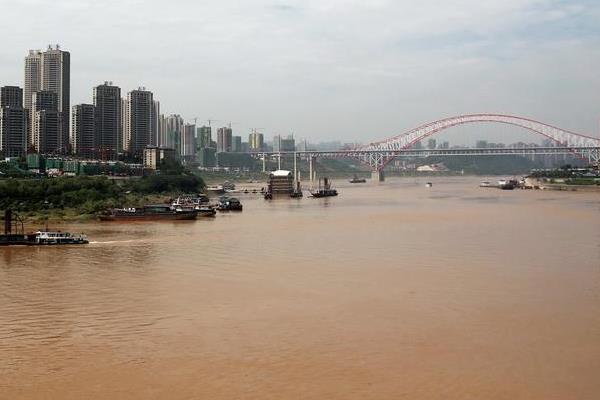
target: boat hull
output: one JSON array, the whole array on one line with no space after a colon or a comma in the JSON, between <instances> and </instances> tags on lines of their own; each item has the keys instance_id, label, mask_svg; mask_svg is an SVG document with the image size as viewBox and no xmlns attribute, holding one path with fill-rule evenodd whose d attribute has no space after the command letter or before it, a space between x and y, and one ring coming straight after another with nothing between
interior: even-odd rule
<instances>
[{"instance_id":1,"label":"boat hull","mask_svg":"<svg viewBox=\"0 0 600 400\"><path fill-rule=\"evenodd\" d=\"M222 212L231 211L241 211L243 210L243 206L241 205L239 206L219 207L218 206L218 211Z\"/></svg>"},{"instance_id":2,"label":"boat hull","mask_svg":"<svg viewBox=\"0 0 600 400\"><path fill-rule=\"evenodd\" d=\"M315 198L333 197L338 196L338 195L337 191L333 190L335 191L327 191L311 192L311 196Z\"/></svg>"},{"instance_id":3,"label":"boat hull","mask_svg":"<svg viewBox=\"0 0 600 400\"><path fill-rule=\"evenodd\" d=\"M132 213L132 215L111 214L107 215L100 215L99 218L102 221L150 221L173 220L192 220L196 219L198 215L197 210L192 212L179 212L175 213L153 214L140 214L136 215Z\"/></svg>"},{"instance_id":4,"label":"boat hull","mask_svg":"<svg viewBox=\"0 0 600 400\"><path fill-rule=\"evenodd\" d=\"M90 242L86 239L68 238L69 239L62 238L59 240L44 240L36 241L35 235L23 234L12 234L10 235L0 235L0 246L39 246L62 245L76 245L87 244Z\"/></svg>"},{"instance_id":5,"label":"boat hull","mask_svg":"<svg viewBox=\"0 0 600 400\"><path fill-rule=\"evenodd\" d=\"M212 209L210 210L198 210L198 217L201 218L208 218L213 217L217 214L216 210Z\"/></svg>"}]
</instances>

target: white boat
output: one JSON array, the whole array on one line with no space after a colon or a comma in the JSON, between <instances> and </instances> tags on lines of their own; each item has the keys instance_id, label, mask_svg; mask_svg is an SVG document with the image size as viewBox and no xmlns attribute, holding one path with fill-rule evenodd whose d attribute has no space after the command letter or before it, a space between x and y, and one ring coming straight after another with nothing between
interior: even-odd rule
<instances>
[{"instance_id":1,"label":"white boat","mask_svg":"<svg viewBox=\"0 0 600 400\"><path fill-rule=\"evenodd\" d=\"M186 195L177 197L171 204L171 208L176 211L181 212L185 210L195 210L200 217L210 216L214 216L216 212L215 208L208 203L208 198L204 195L199 195L195 196L189 195Z\"/></svg>"},{"instance_id":2,"label":"white boat","mask_svg":"<svg viewBox=\"0 0 600 400\"><path fill-rule=\"evenodd\" d=\"M88 242L86 235L82 234L72 234L68 232L52 231L37 231L35 234L35 244L44 245L53 245L76 244L87 244Z\"/></svg>"},{"instance_id":3,"label":"white boat","mask_svg":"<svg viewBox=\"0 0 600 400\"><path fill-rule=\"evenodd\" d=\"M221 194L225 193L225 190L222 185L215 185L211 186L207 186L206 188L206 191L211 192L217 194Z\"/></svg>"},{"instance_id":4,"label":"white boat","mask_svg":"<svg viewBox=\"0 0 600 400\"><path fill-rule=\"evenodd\" d=\"M427 188L431 188L432 187L432 183L431 182L427 182L426 185Z\"/></svg>"},{"instance_id":5,"label":"white boat","mask_svg":"<svg viewBox=\"0 0 600 400\"><path fill-rule=\"evenodd\" d=\"M482 181L479 186L482 187L492 187L492 184L488 181Z\"/></svg>"}]
</instances>

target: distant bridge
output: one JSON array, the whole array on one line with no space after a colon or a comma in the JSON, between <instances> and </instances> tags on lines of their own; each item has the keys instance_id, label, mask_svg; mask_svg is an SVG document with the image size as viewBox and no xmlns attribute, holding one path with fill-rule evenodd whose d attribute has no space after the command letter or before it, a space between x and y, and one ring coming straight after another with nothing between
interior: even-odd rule
<instances>
[{"instance_id":1,"label":"distant bridge","mask_svg":"<svg viewBox=\"0 0 600 400\"><path fill-rule=\"evenodd\" d=\"M313 158L318 157L334 158L349 157L356 159L368 166L382 178L382 171L389 162L397 157L423 157L437 155L442 156L505 155L520 154L518 155L545 154L573 154L592 163L600 163L600 139L580 134L527 118L500 114L470 114L446 118L425 124L393 137L349 150L289 152L287 153L305 154L310 160L311 167ZM491 148L430 149L412 149L413 145L427 137L456 126L470 123L500 123L519 127L545 137L556 143L556 147ZM287 152L257 152L256 155L264 159L270 156L280 157Z\"/></svg>"}]
</instances>

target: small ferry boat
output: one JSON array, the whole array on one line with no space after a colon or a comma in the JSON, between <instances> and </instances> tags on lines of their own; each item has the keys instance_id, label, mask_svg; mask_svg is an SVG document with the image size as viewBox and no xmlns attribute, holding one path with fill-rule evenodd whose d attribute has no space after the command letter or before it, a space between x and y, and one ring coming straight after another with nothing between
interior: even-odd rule
<instances>
[{"instance_id":1,"label":"small ferry boat","mask_svg":"<svg viewBox=\"0 0 600 400\"><path fill-rule=\"evenodd\" d=\"M224 196L219 199L219 204L218 202L217 209L220 211L242 211L243 207L238 198Z\"/></svg>"},{"instance_id":2,"label":"small ferry boat","mask_svg":"<svg viewBox=\"0 0 600 400\"><path fill-rule=\"evenodd\" d=\"M41 230L33 233L23 234L16 234L0 235L0 246L19 245L67 245L88 244L89 242L86 235L78 233L73 234L68 232L54 231Z\"/></svg>"},{"instance_id":3,"label":"small ferry boat","mask_svg":"<svg viewBox=\"0 0 600 400\"><path fill-rule=\"evenodd\" d=\"M364 178L360 178L356 175L354 175L354 177L347 182L354 183L367 183L367 180Z\"/></svg>"},{"instance_id":4,"label":"small ferry boat","mask_svg":"<svg viewBox=\"0 0 600 400\"><path fill-rule=\"evenodd\" d=\"M131 208L111 209L104 213L99 215L99 219L103 221L118 221L122 220L126 221L157 220L192 220L197 218L198 211L191 207L180 206L175 208L171 205L165 204L160 204L158 205L145 205L140 208Z\"/></svg>"},{"instance_id":5,"label":"small ferry boat","mask_svg":"<svg viewBox=\"0 0 600 400\"><path fill-rule=\"evenodd\" d=\"M502 189L503 190L513 190L516 186L517 188L518 182L515 180L499 180L498 183L498 188Z\"/></svg>"},{"instance_id":6,"label":"small ferry boat","mask_svg":"<svg viewBox=\"0 0 600 400\"><path fill-rule=\"evenodd\" d=\"M319 178L319 186L317 190L310 190L311 196L317 198L337 196L338 194L337 190L332 188L329 179L326 177L322 178Z\"/></svg>"},{"instance_id":7,"label":"small ferry boat","mask_svg":"<svg viewBox=\"0 0 600 400\"><path fill-rule=\"evenodd\" d=\"M357 174L356 176L355 174L354 176L350 181L349 179L349 183L366 183L366 179L364 178L358 178Z\"/></svg>"},{"instance_id":8,"label":"small ferry boat","mask_svg":"<svg viewBox=\"0 0 600 400\"><path fill-rule=\"evenodd\" d=\"M77 244L85 244L89 243L85 234L72 234L68 232L54 231L38 231L35 233L34 244L39 245L54 245Z\"/></svg>"}]
</instances>

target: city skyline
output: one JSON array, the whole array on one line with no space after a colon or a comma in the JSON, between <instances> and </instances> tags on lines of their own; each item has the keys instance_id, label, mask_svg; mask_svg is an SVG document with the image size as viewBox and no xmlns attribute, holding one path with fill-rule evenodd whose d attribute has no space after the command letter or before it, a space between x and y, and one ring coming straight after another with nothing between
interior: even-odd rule
<instances>
[{"instance_id":1,"label":"city skyline","mask_svg":"<svg viewBox=\"0 0 600 400\"><path fill-rule=\"evenodd\" d=\"M71 104L91 103L91 88L109 79L125 91L145 85L161 99L164 114L179 113L188 121L198 118L198 126L210 118L220 120L214 126L233 122L234 132L246 134L255 126L265 127L265 135L294 133L311 141L339 139L346 142L378 140L442 117L473 112L499 112L525 116L597 137L600 99L600 78L593 72L600 59L600 31L594 23L600 15L600 6L589 1L561 2L515 1L469 2L440 5L431 1L416 3L378 1L346 7L341 2L251 2L247 4L179 2L175 8L153 2L138 10L133 2L106 3L99 7L86 3L55 2L51 6L37 1L3 7L8 15L0 33L14 37L0 57L3 67L0 78L4 85L22 85L21 60L29 48L44 48L48 42L59 43L72 54ZM517 130L501 131L490 126L488 139L527 139L527 134ZM447 133L452 142L475 141L469 129L460 128ZM20 21L24 8L32 18ZM102 29L107 20L111 29ZM360 22L365 28L355 29Z\"/></svg>"}]
</instances>

